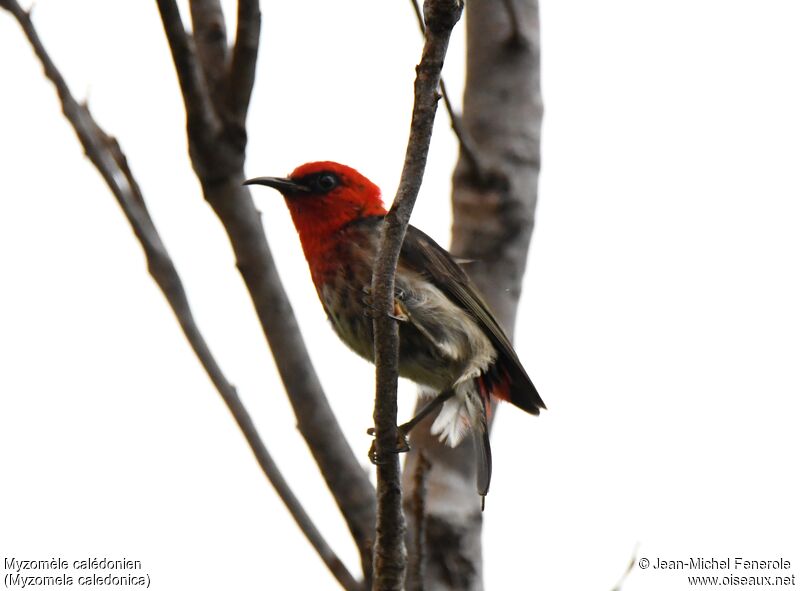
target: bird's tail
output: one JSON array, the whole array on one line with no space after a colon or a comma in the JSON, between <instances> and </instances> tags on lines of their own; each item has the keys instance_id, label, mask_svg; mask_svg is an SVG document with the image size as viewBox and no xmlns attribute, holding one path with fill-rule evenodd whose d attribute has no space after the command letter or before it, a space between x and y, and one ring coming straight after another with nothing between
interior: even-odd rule
<instances>
[{"instance_id":1,"label":"bird's tail","mask_svg":"<svg viewBox=\"0 0 800 591\"><path fill-rule=\"evenodd\" d=\"M453 447L459 444L468 430L471 435L476 461L478 493L483 497L488 493L492 472L492 460L488 426L492 397L507 401L532 414L538 414L545 406L530 379L517 360L501 357L481 374L474 378L463 381L455 386L455 395L444 402L431 430L443 442Z\"/></svg>"},{"instance_id":2,"label":"bird's tail","mask_svg":"<svg viewBox=\"0 0 800 591\"><path fill-rule=\"evenodd\" d=\"M482 498L482 510L485 498L488 492L492 473L492 459L487 417L487 403L484 401L479 425L475 426L472 430L472 439L476 462L477 476L477 489Z\"/></svg>"},{"instance_id":3,"label":"bird's tail","mask_svg":"<svg viewBox=\"0 0 800 591\"><path fill-rule=\"evenodd\" d=\"M430 431L443 442L453 447L457 446L469 430L471 435L476 461L478 494L485 496L488 492L492 471L492 461L488 427L489 394L480 378L463 382L455 387L455 395L445 401Z\"/></svg>"}]
</instances>

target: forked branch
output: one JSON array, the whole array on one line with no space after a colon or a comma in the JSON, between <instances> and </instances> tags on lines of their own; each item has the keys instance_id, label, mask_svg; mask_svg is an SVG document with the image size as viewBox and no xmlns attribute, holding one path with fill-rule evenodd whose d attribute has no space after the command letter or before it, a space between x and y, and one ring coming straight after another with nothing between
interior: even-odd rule
<instances>
[{"instance_id":1,"label":"forked branch","mask_svg":"<svg viewBox=\"0 0 800 591\"><path fill-rule=\"evenodd\" d=\"M366 579L370 578L375 518L375 489L347 443L312 364L287 295L280 280L264 231L260 216L247 188L243 187L246 140L245 123L255 72L260 16L257 0L240 0L236 36L223 87L210 98L204 77L196 74L210 67L212 61L203 61L194 48L195 43L181 21L175 0L157 0L160 13L177 73L187 114L187 130L191 160L202 187L204 195L224 226L236 258L236 264L246 285L296 417L298 426L358 546ZM193 102L198 96L201 101L200 108Z\"/></svg>"},{"instance_id":2,"label":"forked branch","mask_svg":"<svg viewBox=\"0 0 800 591\"><path fill-rule=\"evenodd\" d=\"M88 108L75 100L62 76L44 47L27 12L14 0L0 0L0 7L5 8L15 17L43 66L45 74L57 90L65 116L73 127L87 155L108 185L125 215L144 251L149 271L170 305L190 345L242 431L262 470L311 544L343 587L349 591L360 591L362 588L324 539L286 482L261 439L250 416L234 388L226 378L209 348L194 319L183 284L149 213L139 187L116 140L104 132L94 120ZM193 87L198 81L189 79L197 97L204 93L202 86Z\"/></svg>"}]
</instances>

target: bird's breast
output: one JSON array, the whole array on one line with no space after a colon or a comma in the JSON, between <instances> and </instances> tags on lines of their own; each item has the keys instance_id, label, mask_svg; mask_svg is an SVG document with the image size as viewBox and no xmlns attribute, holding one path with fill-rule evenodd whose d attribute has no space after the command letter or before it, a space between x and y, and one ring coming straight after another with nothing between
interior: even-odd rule
<instances>
[{"instance_id":1,"label":"bird's breast","mask_svg":"<svg viewBox=\"0 0 800 591\"><path fill-rule=\"evenodd\" d=\"M401 376L436 390L441 390L461 381L478 376L494 362L498 354L490 340L473 317L461 306L452 300L426 277L400 264L396 274L396 311L400 324L399 368ZM378 234L370 223L351 227L340 234L341 239L316 252L317 260L309 262L319 297L334 330L343 342L363 358L373 362L373 324L374 310L370 290Z\"/></svg>"},{"instance_id":2,"label":"bird's breast","mask_svg":"<svg viewBox=\"0 0 800 591\"><path fill-rule=\"evenodd\" d=\"M371 361L373 360L373 341L372 318L368 313L370 304L368 290L371 280L371 268L359 265L343 264L328 274L317 286L319 297L334 330L342 341L358 354Z\"/></svg>"}]
</instances>

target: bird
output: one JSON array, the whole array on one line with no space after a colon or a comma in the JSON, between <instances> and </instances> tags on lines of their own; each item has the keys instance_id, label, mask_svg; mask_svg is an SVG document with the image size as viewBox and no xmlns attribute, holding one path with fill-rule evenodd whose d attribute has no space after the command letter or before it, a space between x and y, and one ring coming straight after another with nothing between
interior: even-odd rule
<instances>
[{"instance_id":1,"label":"bird","mask_svg":"<svg viewBox=\"0 0 800 591\"><path fill-rule=\"evenodd\" d=\"M405 435L427 415L440 410L430 429L443 443L455 448L470 432L476 454L476 488L483 501L491 483L492 463L488 426L492 398L506 401L535 416L546 407L501 326L458 261L421 230L409 224L396 268L393 318L399 322L399 345L398 368L400 376L415 382L430 400L411 420L398 427L398 452L409 450ZM382 222L387 213L379 187L352 167L329 161L304 163L286 177L259 177L246 180L243 184L268 186L282 193L296 229L320 301L337 336L358 355L374 363L371 287L373 264L378 252ZM373 444L370 456L375 461Z\"/></svg>"}]
</instances>

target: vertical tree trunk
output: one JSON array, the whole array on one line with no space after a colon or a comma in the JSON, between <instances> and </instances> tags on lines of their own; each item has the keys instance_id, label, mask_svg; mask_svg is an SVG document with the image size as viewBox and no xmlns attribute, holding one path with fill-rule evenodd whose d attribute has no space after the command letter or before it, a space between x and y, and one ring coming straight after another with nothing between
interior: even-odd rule
<instances>
[{"instance_id":1,"label":"vertical tree trunk","mask_svg":"<svg viewBox=\"0 0 800 591\"><path fill-rule=\"evenodd\" d=\"M457 256L476 261L465 266L505 329L512 334L534 219L540 162L541 109L538 0L470 0L467 4L467 73L462 123L475 149L475 156L461 152L453 178L453 238L451 250ZM446 448L430 436L430 420L414 431L404 476L405 490L411 491L420 450L425 453L433 465L427 485L425 558L422 568L426 591L483 589L481 538L482 515L475 487L474 456L469 441L455 449ZM418 551L412 542L409 547L413 570ZM409 518L410 540L418 524Z\"/></svg>"}]
</instances>

